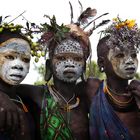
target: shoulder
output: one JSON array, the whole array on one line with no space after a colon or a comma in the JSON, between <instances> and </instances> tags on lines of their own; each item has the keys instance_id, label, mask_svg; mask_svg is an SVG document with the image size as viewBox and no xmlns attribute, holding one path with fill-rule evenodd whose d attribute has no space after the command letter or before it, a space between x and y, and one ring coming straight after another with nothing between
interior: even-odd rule
<instances>
[{"instance_id":1,"label":"shoulder","mask_svg":"<svg viewBox=\"0 0 140 140\"><path fill-rule=\"evenodd\" d=\"M98 90L102 81L100 79L92 77L89 77L86 82L85 89L86 94L89 102L91 103L93 99L97 93Z\"/></svg>"}]
</instances>

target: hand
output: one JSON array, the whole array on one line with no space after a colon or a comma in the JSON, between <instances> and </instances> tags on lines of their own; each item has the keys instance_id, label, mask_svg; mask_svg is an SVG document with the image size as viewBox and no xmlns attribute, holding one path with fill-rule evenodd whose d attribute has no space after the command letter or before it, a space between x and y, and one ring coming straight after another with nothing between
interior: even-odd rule
<instances>
[{"instance_id":1,"label":"hand","mask_svg":"<svg viewBox=\"0 0 140 140\"><path fill-rule=\"evenodd\" d=\"M135 98L138 108L140 109L140 81L138 80L132 80L130 83L129 88L128 86L128 90L130 90L131 94L133 94Z\"/></svg>"},{"instance_id":2,"label":"hand","mask_svg":"<svg viewBox=\"0 0 140 140\"><path fill-rule=\"evenodd\" d=\"M21 116L20 114L20 125L19 129L11 133L11 137L15 140L20 140L18 139L23 140L31 140L32 139L31 136L29 124L29 120L28 122L27 117L25 113L24 112Z\"/></svg>"},{"instance_id":3,"label":"hand","mask_svg":"<svg viewBox=\"0 0 140 140\"><path fill-rule=\"evenodd\" d=\"M0 131L12 131L10 132L17 130L15 129L19 129L20 125L20 122L22 122L21 116L23 115L23 111L14 103L12 102L14 101L11 101L8 95L7 95L2 92L0 92ZM22 132L22 129L21 130Z\"/></svg>"}]
</instances>

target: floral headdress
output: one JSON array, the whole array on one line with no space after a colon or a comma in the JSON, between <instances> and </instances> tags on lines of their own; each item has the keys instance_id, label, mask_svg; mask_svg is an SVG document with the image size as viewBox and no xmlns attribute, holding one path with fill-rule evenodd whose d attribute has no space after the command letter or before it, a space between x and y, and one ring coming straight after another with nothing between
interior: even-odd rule
<instances>
[{"instance_id":1,"label":"floral headdress","mask_svg":"<svg viewBox=\"0 0 140 140\"><path fill-rule=\"evenodd\" d=\"M97 10L96 9L92 9L89 7L85 10L83 12L83 9L82 4L78 1L81 7L81 11L80 15L75 23L73 21L73 8L70 2L69 1L71 12L71 22L69 25L65 25L63 24L59 25L57 24L55 16L54 15L51 19L50 16L46 15L44 16L50 20L50 24L47 23L41 24L40 30L42 33L41 39L39 41L42 47L45 51L49 51L50 52L53 47L54 49L54 46L49 44L51 43L49 42L54 42L59 43L64 39L65 39L70 35L74 36L74 37L83 41L88 49L86 49L90 51L90 44L89 37L95 29L107 23L108 23L109 20L104 20L100 23L97 25L95 25L95 20L96 20L103 16L109 14L107 13L103 14L100 16L96 18L89 22L89 19L96 16L97 12ZM84 31L84 29L88 27L91 23L93 23L93 27L87 31ZM84 52L88 54L86 54L86 59L89 55L89 52ZM44 47L45 46L47 47Z\"/></svg>"},{"instance_id":2,"label":"floral headdress","mask_svg":"<svg viewBox=\"0 0 140 140\"><path fill-rule=\"evenodd\" d=\"M12 22L13 20L9 22L4 22L5 19L9 17L9 16L4 17L4 19L1 15L0 17L0 36L3 34L7 33L5 32L9 33L16 34L21 36L29 42L31 49L31 54L38 51L37 48L38 44L37 43L32 41L33 37L32 35L33 31L32 32L31 27L28 26L30 26L28 21L27 23L26 21L26 26L28 27L25 27L19 24L16 24L16 25ZM35 24L33 23L31 23L31 26L35 26ZM3 37L6 37L7 38L5 34ZM36 55L33 56L37 56L37 52ZM16 19L15 17L14 21ZM21 13L20 15L22 15Z\"/></svg>"},{"instance_id":3,"label":"floral headdress","mask_svg":"<svg viewBox=\"0 0 140 140\"><path fill-rule=\"evenodd\" d=\"M112 48L117 47L121 49L131 49L135 48L137 52L140 48L140 30L135 22L135 20L131 20L125 19L127 20L123 21L118 17L116 18L114 18L112 24L104 31L105 35L109 35L110 37L107 42L107 45Z\"/></svg>"}]
</instances>

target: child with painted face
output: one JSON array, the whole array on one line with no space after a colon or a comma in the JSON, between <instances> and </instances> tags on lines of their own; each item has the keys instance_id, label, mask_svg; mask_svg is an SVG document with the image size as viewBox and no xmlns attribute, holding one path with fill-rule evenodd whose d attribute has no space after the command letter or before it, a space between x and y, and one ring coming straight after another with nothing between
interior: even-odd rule
<instances>
[{"instance_id":1,"label":"child with painted face","mask_svg":"<svg viewBox=\"0 0 140 140\"><path fill-rule=\"evenodd\" d=\"M0 118L0 139L3 140L14 140L18 139L23 140L29 140L33 138L31 134L32 133L30 128L29 117L27 117L27 114L30 114L27 109L25 105L19 95L16 93L15 86L21 83L28 73L29 72L30 60L31 56L30 55L31 48L30 50L30 43L28 39L21 33L19 25L15 26L12 24L10 25L6 24L1 26L2 29L0 33L0 87L1 99ZM11 28L15 28L15 30L11 32ZM10 111L16 112L11 114ZM8 102L11 102L10 107ZM17 122L21 121L21 123L20 124ZM8 97L9 101L6 98ZM1 95L5 94L5 96Z\"/></svg>"},{"instance_id":2,"label":"child with painted face","mask_svg":"<svg viewBox=\"0 0 140 140\"><path fill-rule=\"evenodd\" d=\"M86 32L81 27L85 22L88 17L94 17L96 14L96 9L87 8L79 17L77 23L73 23L73 21L70 25L66 25L62 24L60 27L56 22L55 17L51 18L47 16L50 20L50 24L47 23L41 24L43 26L40 28L42 35L40 41L40 49L42 49L49 53L49 58L46 62L46 69L45 80L48 82L53 76L53 85L34 86L30 85L19 85L16 89L21 96L28 102L29 106L29 112L31 111L34 115L37 126L36 133L39 137L35 137L39 140L42 138L42 140L52 140L56 139L73 140L75 139L80 140L89 140L89 123L88 114L89 110L88 105L86 99L86 95L84 92L85 82L83 78L83 74L85 70L86 66L86 61L90 53L90 45L89 36L93 33L91 32L95 29L95 25L93 28ZM79 78L82 77L83 81L77 84ZM36 106L35 111L33 111L35 106ZM96 27L104 24L104 23L101 24Z\"/></svg>"},{"instance_id":3,"label":"child with painted face","mask_svg":"<svg viewBox=\"0 0 140 140\"><path fill-rule=\"evenodd\" d=\"M85 70L86 66L86 61L90 53L90 44L89 37L93 31L93 27L90 31L85 32L80 26L81 21L74 23L67 25L62 24L61 26L57 24L55 17L51 18L47 16L50 20L50 24L46 23L42 24L42 35L40 41L39 39L40 46L48 52L49 59L46 60L46 69L45 80L48 82L53 76L53 85L46 85L41 87L35 86L24 85L20 85L18 89L20 92L24 90L25 94L28 90L28 97L30 92L34 93L34 97L29 96L41 107L41 114L37 117L40 122L40 126L41 136L43 140L50 139L48 140L59 139L63 139L74 140L72 139L82 140L89 139L89 126L88 111L89 111L87 102L87 98L85 92L84 93L85 82L83 78L83 74ZM87 8L87 12L91 15L95 14L96 10L95 9ZM77 83L81 76L84 81ZM84 14L81 18L84 18Z\"/></svg>"},{"instance_id":4,"label":"child with painted face","mask_svg":"<svg viewBox=\"0 0 140 140\"><path fill-rule=\"evenodd\" d=\"M97 46L98 64L101 72L105 72L106 76L106 81L101 83L97 93L96 94L93 99L90 112L90 127L91 139L110 140L125 140L123 139L130 140L134 139L136 140L140 139L140 118L139 120L140 115L138 109L137 103L135 99L136 94L132 91L140 92L139 88L133 86L133 91L131 86L129 85L128 80L131 80L135 75L137 70L138 64L137 53L139 49L140 41L140 32L134 20L128 20L122 21L118 18L105 30L106 36L100 40ZM137 82L137 86L139 85Z\"/></svg>"},{"instance_id":5,"label":"child with painted face","mask_svg":"<svg viewBox=\"0 0 140 140\"><path fill-rule=\"evenodd\" d=\"M52 100L50 101L56 105L54 106L48 104L42 106L46 110L50 110L51 107L51 111L44 113L51 117L56 116L56 122L61 122L60 124L56 124L56 128L53 129L53 131L57 131L55 129L61 128L62 134L59 132L58 134L54 132L49 136L48 131L50 132L53 125L48 119L43 119L43 115L40 116L42 121L41 126L41 131L43 138L41 139L47 138L52 139L55 137L59 137L63 136L67 139L76 139L80 140L89 139L88 122L88 107L86 103L86 96L83 91L84 89L84 82L77 84L77 80L81 77L85 70L86 64L86 59L88 58L90 51L90 44L88 36L81 28L74 24L64 26L69 31L65 34L65 38L58 42L55 37L48 45L49 58L46 62L46 76L45 74L46 81L49 81L52 76L53 78L53 85L48 85L45 87L47 92L45 93L46 98L43 99L43 102L47 102L47 100ZM41 41L40 39L41 45L45 43L49 40L44 40L44 36L48 33L46 31L42 36ZM47 125L44 129L44 124L48 124L49 123L48 128ZM65 126L62 129L61 126ZM64 130L68 130L65 133ZM59 120L63 120L62 122Z\"/></svg>"}]
</instances>

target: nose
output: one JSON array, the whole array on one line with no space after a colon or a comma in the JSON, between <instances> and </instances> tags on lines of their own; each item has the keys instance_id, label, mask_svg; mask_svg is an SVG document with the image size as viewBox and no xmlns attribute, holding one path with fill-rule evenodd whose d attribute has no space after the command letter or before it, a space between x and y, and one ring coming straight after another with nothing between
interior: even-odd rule
<instances>
[{"instance_id":1,"label":"nose","mask_svg":"<svg viewBox=\"0 0 140 140\"><path fill-rule=\"evenodd\" d=\"M22 71L23 70L23 66L19 65L16 65L12 67L12 69L21 70Z\"/></svg>"},{"instance_id":2,"label":"nose","mask_svg":"<svg viewBox=\"0 0 140 140\"><path fill-rule=\"evenodd\" d=\"M73 61L69 59L66 63L65 68L69 68L67 67L71 68L74 68L75 67Z\"/></svg>"},{"instance_id":3,"label":"nose","mask_svg":"<svg viewBox=\"0 0 140 140\"><path fill-rule=\"evenodd\" d=\"M126 61L126 64L134 64L134 62L132 58L133 57L129 57Z\"/></svg>"}]
</instances>

